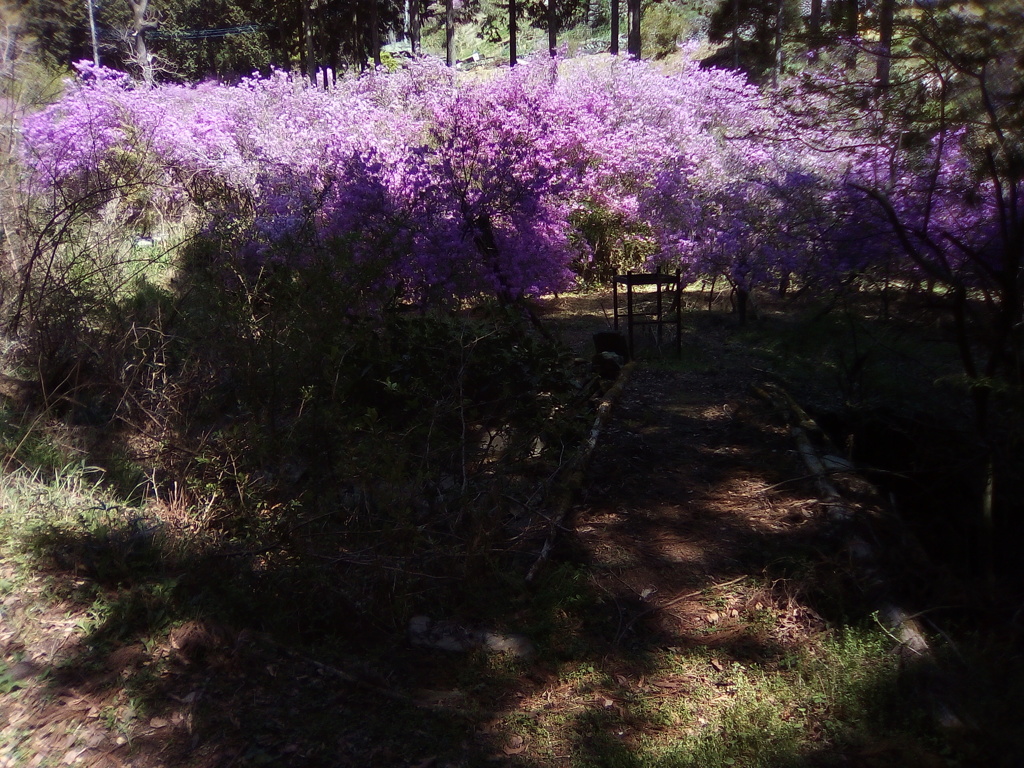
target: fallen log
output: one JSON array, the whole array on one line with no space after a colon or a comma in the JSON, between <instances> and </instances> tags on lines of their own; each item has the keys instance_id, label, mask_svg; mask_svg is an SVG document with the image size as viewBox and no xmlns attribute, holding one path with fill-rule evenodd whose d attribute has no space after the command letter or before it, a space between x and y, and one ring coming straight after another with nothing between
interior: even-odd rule
<instances>
[{"instance_id":1,"label":"fallen log","mask_svg":"<svg viewBox=\"0 0 1024 768\"><path fill-rule=\"evenodd\" d=\"M552 552L557 535L574 500L583 487L586 470L597 444L600 435L609 417L614 404L621 394L636 363L630 362L623 367L616 381L607 391L597 409L595 420L587 439L567 466L565 478L560 482L551 507L552 513L549 531L540 553L525 577L526 584L531 583Z\"/></svg>"},{"instance_id":2,"label":"fallen log","mask_svg":"<svg viewBox=\"0 0 1024 768\"><path fill-rule=\"evenodd\" d=\"M829 508L829 518L836 527L836 534L842 538L856 577L874 606L873 615L883 629L896 641L904 676L913 681L930 710L933 718L940 727L951 730L965 729L967 725L948 701L946 680L947 676L940 667L920 622L890 597L890 579L883 568L881 553L867 539L880 540L866 516L858 515L831 481L826 459L835 451L826 434L786 391L776 384L767 383L753 389L755 394L769 403L786 418L797 446L797 451ZM854 468L847 461L844 472ZM830 451L825 454L815 443ZM925 559L922 553L917 553L917 558ZM861 535L861 531L869 532L869 536Z\"/></svg>"}]
</instances>

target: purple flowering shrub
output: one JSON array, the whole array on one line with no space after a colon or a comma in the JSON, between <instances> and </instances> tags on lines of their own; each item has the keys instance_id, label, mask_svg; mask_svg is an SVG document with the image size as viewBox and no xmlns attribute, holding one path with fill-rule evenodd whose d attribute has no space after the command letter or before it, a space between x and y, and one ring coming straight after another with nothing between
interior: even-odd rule
<instances>
[{"instance_id":1,"label":"purple flowering shrub","mask_svg":"<svg viewBox=\"0 0 1024 768\"><path fill-rule=\"evenodd\" d=\"M539 59L475 82L457 83L448 69L424 59L398 71L342 80L334 90L316 90L281 73L228 87L217 85L137 87L114 73L88 68L60 102L34 116L25 126L26 159L37 188L61 189L102 170L130 135L138 155L160 170L161 197L150 202L183 218L182 202L189 202L188 216L224 245L218 257L229 268L251 276L267 268L303 269L329 263L334 279L356 285L370 308L398 300L430 304L487 295L506 301L566 288L574 279L573 270L608 251L609 225L630 234L637 252L682 266L688 275L722 270L738 281L755 282L772 269L781 201L775 194L791 160L762 138L779 118L750 86L735 75L687 64L667 75L646 64L600 56L586 66Z\"/></svg>"},{"instance_id":2,"label":"purple flowering shrub","mask_svg":"<svg viewBox=\"0 0 1024 768\"><path fill-rule=\"evenodd\" d=\"M353 301L370 310L399 303L440 305L484 295L506 301L563 289L588 270L607 275L621 266L681 268L688 279L720 274L742 291L791 279L834 285L877 264L932 277L972 270L971 285L983 285L1000 195L976 175L969 139L950 129L925 142L918 152L896 150L900 137L863 112L860 124L834 116L838 82L796 91L784 111L738 75L685 62L670 71L612 56L556 63L544 58L465 82L437 62L419 59L398 70L340 80L332 90L317 90L282 73L226 85L138 87L119 74L85 65L63 99L24 122L23 138L31 188L41 195L88 198L95 212L121 193L129 162L147 169L148 192L132 202L151 219L190 221L197 232L219 242L214 264L251 279L267 270L311 270L353 288Z\"/></svg>"},{"instance_id":3,"label":"purple flowering shrub","mask_svg":"<svg viewBox=\"0 0 1024 768\"><path fill-rule=\"evenodd\" d=\"M792 91L785 109L735 74L683 62L670 71L613 56L556 62L544 57L464 82L437 62L419 59L398 70L342 79L332 90L316 89L283 73L222 85L140 87L119 74L85 65L63 99L25 121L22 134L29 188L41 199L76 199L76 226L120 204L120 219L131 226L157 220L184 222L215 246L201 249L207 264L254 286L270 273L307 274L343 286L353 314L399 305L444 306L485 295L507 302L568 287L580 273L610 274L621 266L680 268L689 281L708 275L725 276L738 292L790 281L833 285L882 265L888 274L961 282L967 288L984 290L998 270L997 220L1013 190L976 176L978 143L952 125L905 152L897 127L863 109L857 123L835 107L840 81ZM146 193L126 192L128 179L146 179Z\"/></svg>"}]
</instances>

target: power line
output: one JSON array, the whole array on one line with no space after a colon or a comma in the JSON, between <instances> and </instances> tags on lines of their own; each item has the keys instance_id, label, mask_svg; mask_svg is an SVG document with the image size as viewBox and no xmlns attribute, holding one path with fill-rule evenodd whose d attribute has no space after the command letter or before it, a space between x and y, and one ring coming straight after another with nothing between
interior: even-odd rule
<instances>
[{"instance_id":1,"label":"power line","mask_svg":"<svg viewBox=\"0 0 1024 768\"><path fill-rule=\"evenodd\" d=\"M248 24L233 27L197 30L167 31L156 30L148 34L149 39L176 39L180 40L203 39L217 39L235 35L252 33L265 29L264 25Z\"/></svg>"}]
</instances>

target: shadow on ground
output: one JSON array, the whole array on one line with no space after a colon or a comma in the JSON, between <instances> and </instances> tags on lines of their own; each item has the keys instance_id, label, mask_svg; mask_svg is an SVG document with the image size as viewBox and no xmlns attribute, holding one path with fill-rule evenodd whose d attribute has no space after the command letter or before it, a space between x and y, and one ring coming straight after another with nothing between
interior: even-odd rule
<instances>
[{"instance_id":1,"label":"shadow on ground","mask_svg":"<svg viewBox=\"0 0 1024 768\"><path fill-rule=\"evenodd\" d=\"M900 685L897 664L881 667L850 688L847 713L833 699L808 697L800 711L753 684L771 674L789 678L813 664L813 643L826 632L870 623L869 607L852 571L844 568L843 546L779 416L749 392L758 375L726 345L727 327L718 321L687 337L684 361L647 362L636 369L591 461L586 486L537 585L522 582L545 533L532 532L513 552L490 552L475 568L453 568L444 603L431 605L429 595L380 595L373 611L352 598L348 586L367 566L386 572L387 560L310 559L299 540L261 551L166 549L162 534L128 519L93 537L61 538L58 531L32 544L48 574L51 599L87 618L74 639L49 654L53 662L33 684L46 692L38 714L65 726L76 764L120 766L389 766L419 768L496 765L657 767L701 765L846 766L1010 765L978 730L947 738L927 726L927 708ZM413 611L429 611L474 626L527 634L538 650L528 660L479 650L461 653L410 645L405 624ZM603 322L599 306L581 309L564 331L582 339Z\"/></svg>"}]
</instances>

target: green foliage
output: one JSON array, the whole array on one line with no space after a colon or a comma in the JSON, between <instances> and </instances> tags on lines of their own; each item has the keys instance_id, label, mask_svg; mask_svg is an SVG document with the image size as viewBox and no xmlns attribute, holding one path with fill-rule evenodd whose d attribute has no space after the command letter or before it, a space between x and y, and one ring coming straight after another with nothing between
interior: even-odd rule
<instances>
[{"instance_id":1,"label":"green foliage","mask_svg":"<svg viewBox=\"0 0 1024 768\"><path fill-rule=\"evenodd\" d=\"M266 73L274 63L282 67L288 60L275 60L272 52L271 39L274 30L260 29L250 30L255 18L245 5L234 0L181 0L161 8L163 16L159 30L150 35L151 45L162 65L168 78L190 82L213 78L229 81L248 76L257 71ZM238 30L222 35L205 35L204 30Z\"/></svg>"},{"instance_id":2,"label":"green foliage","mask_svg":"<svg viewBox=\"0 0 1024 768\"><path fill-rule=\"evenodd\" d=\"M775 47L780 38L803 34L803 26L801 22L801 4L793 0L785 0L781 4L776 0L721 0L709 21L708 36L709 42L723 46L708 62L718 66L743 69L753 80L761 80L775 65Z\"/></svg>"},{"instance_id":3,"label":"green foliage","mask_svg":"<svg viewBox=\"0 0 1024 768\"><path fill-rule=\"evenodd\" d=\"M683 6L670 2L660 2L651 5L644 10L642 28L645 52L652 58L661 58L677 52L678 44L686 40L693 33L692 16Z\"/></svg>"},{"instance_id":4,"label":"green foliage","mask_svg":"<svg viewBox=\"0 0 1024 768\"><path fill-rule=\"evenodd\" d=\"M608 285L616 274L623 274L630 270L641 270L654 254L655 248L649 228L645 224L628 221L625 216L610 212L601 206L590 205L576 211L574 223L576 230L585 241L586 246L582 251L588 254L586 258L577 262L573 267L581 286L599 286Z\"/></svg>"}]
</instances>

